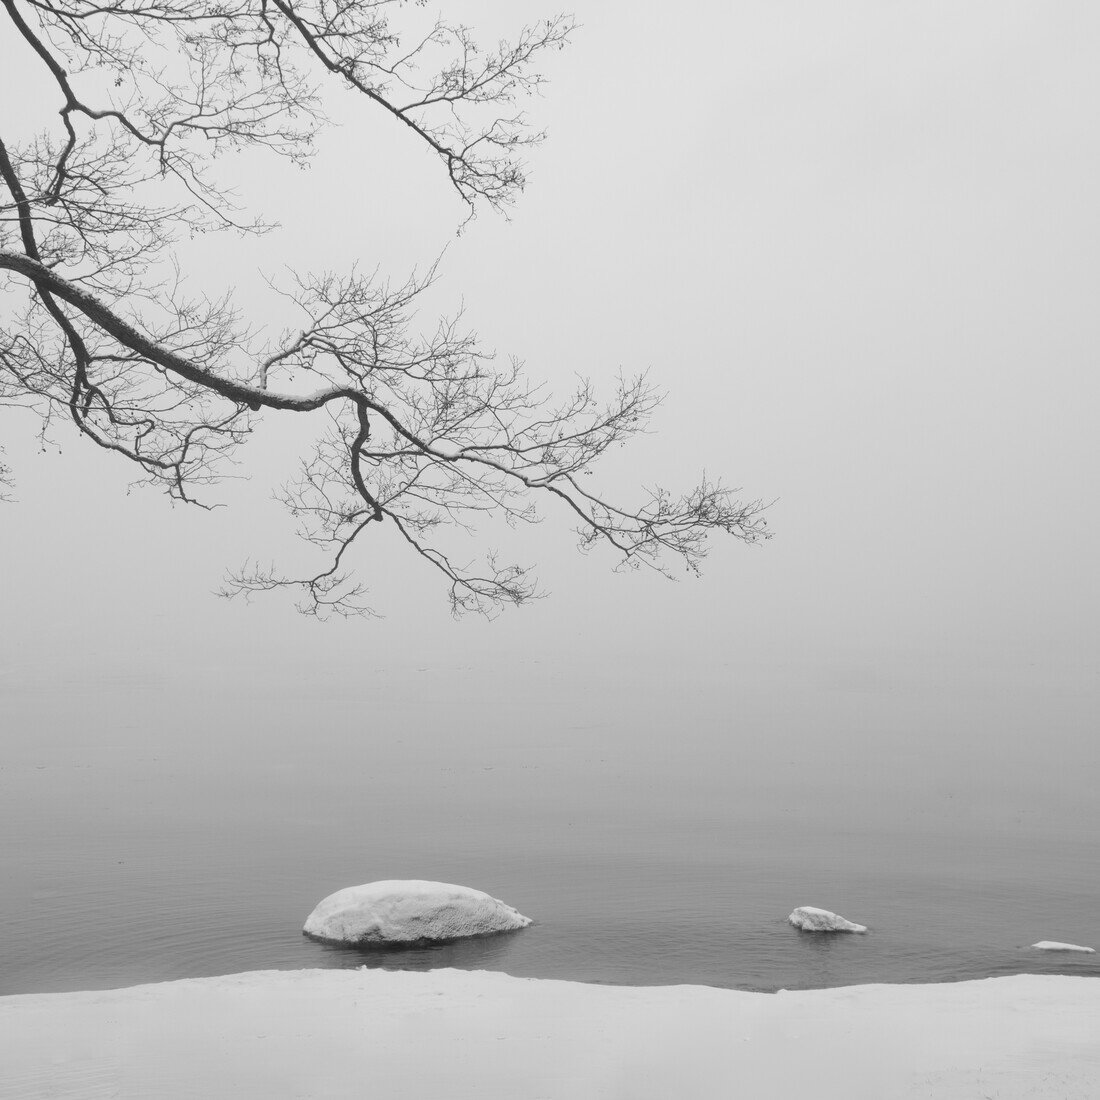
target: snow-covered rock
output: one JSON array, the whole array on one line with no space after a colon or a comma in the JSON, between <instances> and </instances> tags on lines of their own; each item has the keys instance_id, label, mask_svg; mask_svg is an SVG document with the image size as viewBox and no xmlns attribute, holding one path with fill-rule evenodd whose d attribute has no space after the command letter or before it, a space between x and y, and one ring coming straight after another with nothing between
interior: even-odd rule
<instances>
[{"instance_id":1,"label":"snow-covered rock","mask_svg":"<svg viewBox=\"0 0 1100 1100\"><path fill-rule=\"evenodd\" d=\"M518 929L530 924L531 920L503 902L477 890L458 885L418 880L386 880L343 889L323 899L309 916L303 930L308 936L327 942L358 945L375 945L446 941Z\"/></svg>"},{"instance_id":2,"label":"snow-covered rock","mask_svg":"<svg viewBox=\"0 0 1100 1100\"><path fill-rule=\"evenodd\" d=\"M796 908L788 917L788 922L801 930L809 932L838 932L863 933L867 931L867 927L852 922L830 911L808 906Z\"/></svg>"},{"instance_id":3,"label":"snow-covered rock","mask_svg":"<svg viewBox=\"0 0 1100 1100\"><path fill-rule=\"evenodd\" d=\"M1055 941L1040 941L1030 946L1036 949L1047 951L1062 951L1088 953L1095 953L1095 949L1090 947L1077 945Z\"/></svg>"}]
</instances>

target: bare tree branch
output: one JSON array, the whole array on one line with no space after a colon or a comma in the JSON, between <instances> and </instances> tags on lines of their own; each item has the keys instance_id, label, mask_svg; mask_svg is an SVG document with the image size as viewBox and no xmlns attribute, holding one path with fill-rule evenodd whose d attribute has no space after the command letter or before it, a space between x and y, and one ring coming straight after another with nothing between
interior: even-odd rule
<instances>
[{"instance_id":1,"label":"bare tree branch","mask_svg":"<svg viewBox=\"0 0 1100 1100\"><path fill-rule=\"evenodd\" d=\"M173 246L182 233L268 230L264 221L243 217L233 195L216 182L210 167L222 150L250 145L303 161L324 118L319 87L333 76L396 122L438 159L467 210L507 207L524 185L523 150L539 141L517 104L545 83L536 66L547 51L564 47L574 24L564 15L522 30L515 39L484 50L464 26L435 21L404 40L388 18L395 0L0 0L17 39L46 71L57 94L59 126L20 146L0 145L0 275L15 305L0 324L0 403L25 405L39 413L45 432L59 415L102 448L126 458L176 499L193 504L231 468L257 417L266 410L320 416L325 428L281 498L323 563L304 576L249 563L226 580L225 596L291 589L308 615L373 614L353 564L366 533L387 531L442 578L453 611L492 614L540 595L529 567L459 553L453 536L480 531L485 521L536 523L540 501L572 519L582 548L606 546L621 566L697 570L713 530L750 542L767 537L761 501L744 502L707 478L685 494L652 487L634 504L613 501L591 488L587 477L605 452L644 431L660 399L645 378L622 378L606 402L583 380L562 400L529 381L519 361L498 362L456 316L420 330L413 315L436 270L394 284L358 273L293 274L281 292L298 312L298 324L279 336L252 331L228 298L188 297ZM0 463L0 491L9 485L8 468Z\"/></svg>"}]
</instances>

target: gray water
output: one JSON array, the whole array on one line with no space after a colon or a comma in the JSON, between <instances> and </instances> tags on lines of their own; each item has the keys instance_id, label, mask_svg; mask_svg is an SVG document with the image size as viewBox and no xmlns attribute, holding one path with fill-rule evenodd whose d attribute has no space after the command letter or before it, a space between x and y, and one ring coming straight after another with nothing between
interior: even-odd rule
<instances>
[{"instance_id":1,"label":"gray water","mask_svg":"<svg viewBox=\"0 0 1100 1100\"><path fill-rule=\"evenodd\" d=\"M682 667L608 661L602 669L516 657L505 668L445 662L429 667L269 671L264 677L191 667L190 671L8 672L0 683L0 994L95 988L256 969L354 966L490 968L521 975L631 984L695 983L763 990L862 983L958 980L1019 972L1100 974L1099 956L1045 955L1026 948L1040 938L1100 945L1100 822L1091 684L1078 670L1030 669L958 676L945 669L865 680L776 665L767 683L716 660ZM299 930L316 901L340 887L383 878L434 878L486 889L536 920L523 932L416 951L365 953L313 944ZM831 908L872 927L867 937L811 937L784 924L790 909L803 903Z\"/></svg>"}]
</instances>

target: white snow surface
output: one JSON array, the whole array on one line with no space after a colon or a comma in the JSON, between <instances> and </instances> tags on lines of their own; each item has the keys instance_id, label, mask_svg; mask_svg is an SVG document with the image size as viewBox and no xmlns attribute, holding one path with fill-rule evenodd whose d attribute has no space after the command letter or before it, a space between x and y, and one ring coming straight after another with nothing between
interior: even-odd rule
<instances>
[{"instance_id":1,"label":"white snow surface","mask_svg":"<svg viewBox=\"0 0 1100 1100\"><path fill-rule=\"evenodd\" d=\"M1086 946L1082 946L1056 941L1040 941L1030 946L1036 949L1048 951L1063 951L1087 953L1095 953L1095 949Z\"/></svg>"},{"instance_id":2,"label":"white snow surface","mask_svg":"<svg viewBox=\"0 0 1100 1100\"><path fill-rule=\"evenodd\" d=\"M811 932L835 932L866 933L867 927L850 921L833 912L810 906L803 906L795 909L788 917L788 922L801 930Z\"/></svg>"},{"instance_id":3,"label":"white snow surface","mask_svg":"<svg viewBox=\"0 0 1100 1100\"><path fill-rule=\"evenodd\" d=\"M977 1100L1097 1100L1099 1093L1100 980L1082 976L1025 975L945 984L876 985L765 994L695 986L625 987L515 978L502 973L449 970L418 972L357 968L249 973L113 990L0 997L0 1097L4 1100L223 1100L362 1100L366 1096L392 1100L601 1100L729 1100L733 1096L764 1100Z\"/></svg>"},{"instance_id":4,"label":"white snow surface","mask_svg":"<svg viewBox=\"0 0 1100 1100\"><path fill-rule=\"evenodd\" d=\"M420 880L384 880L343 889L323 899L311 913L304 926L306 935L325 941L360 945L447 941L523 928L531 923L530 919L503 902L481 891L460 885Z\"/></svg>"}]
</instances>

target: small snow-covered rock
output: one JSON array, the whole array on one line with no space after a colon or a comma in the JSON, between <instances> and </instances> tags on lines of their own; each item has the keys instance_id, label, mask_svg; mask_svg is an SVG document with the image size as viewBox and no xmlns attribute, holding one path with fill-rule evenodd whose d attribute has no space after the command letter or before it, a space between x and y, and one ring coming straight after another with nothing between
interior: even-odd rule
<instances>
[{"instance_id":1,"label":"small snow-covered rock","mask_svg":"<svg viewBox=\"0 0 1100 1100\"><path fill-rule=\"evenodd\" d=\"M322 900L306 920L303 930L309 937L328 942L357 945L375 945L446 941L519 929L531 924L531 920L503 902L477 890L458 885L418 880L387 880L342 889Z\"/></svg>"},{"instance_id":2,"label":"small snow-covered rock","mask_svg":"<svg viewBox=\"0 0 1100 1100\"><path fill-rule=\"evenodd\" d=\"M830 911L808 906L796 908L788 917L788 922L801 930L809 932L836 932L863 933L867 931L867 927L852 922Z\"/></svg>"},{"instance_id":3,"label":"small snow-covered rock","mask_svg":"<svg viewBox=\"0 0 1100 1100\"><path fill-rule=\"evenodd\" d=\"M1095 953L1095 949L1090 947L1077 945L1055 941L1040 941L1030 946L1036 949L1047 951L1062 951L1088 953Z\"/></svg>"}]
</instances>

